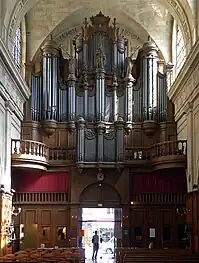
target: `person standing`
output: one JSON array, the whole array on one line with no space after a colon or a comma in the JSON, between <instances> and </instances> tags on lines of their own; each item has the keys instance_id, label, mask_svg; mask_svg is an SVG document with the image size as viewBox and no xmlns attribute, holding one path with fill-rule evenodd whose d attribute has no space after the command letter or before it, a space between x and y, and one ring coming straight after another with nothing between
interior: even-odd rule
<instances>
[{"instance_id":1,"label":"person standing","mask_svg":"<svg viewBox=\"0 0 199 263\"><path fill-rule=\"evenodd\" d=\"M99 248L99 234L98 236L97 231L95 231L95 233L92 238L93 248L93 254L92 259L97 259L97 256Z\"/></svg>"}]
</instances>

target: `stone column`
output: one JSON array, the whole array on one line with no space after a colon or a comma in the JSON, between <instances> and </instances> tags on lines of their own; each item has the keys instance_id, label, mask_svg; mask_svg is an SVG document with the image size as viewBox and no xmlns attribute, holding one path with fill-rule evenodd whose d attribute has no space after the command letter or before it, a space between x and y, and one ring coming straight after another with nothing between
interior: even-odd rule
<instances>
[{"instance_id":1,"label":"stone column","mask_svg":"<svg viewBox=\"0 0 199 263\"><path fill-rule=\"evenodd\" d=\"M10 223L11 223L12 209L12 194L8 192L6 192L2 187L0 190L0 213L1 231L0 240L1 244L0 253L1 256L6 255L8 252L9 254L8 241L8 237L7 228Z\"/></svg>"}]
</instances>

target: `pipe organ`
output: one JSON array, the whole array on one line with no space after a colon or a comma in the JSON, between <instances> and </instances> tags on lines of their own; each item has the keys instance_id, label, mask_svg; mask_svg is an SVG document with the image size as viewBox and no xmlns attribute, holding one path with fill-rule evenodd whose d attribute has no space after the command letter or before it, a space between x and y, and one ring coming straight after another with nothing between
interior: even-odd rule
<instances>
[{"instance_id":1,"label":"pipe organ","mask_svg":"<svg viewBox=\"0 0 199 263\"><path fill-rule=\"evenodd\" d=\"M32 76L32 82L31 115L32 121L40 122L48 136L52 135L56 128L58 123L66 123L70 132L76 132L77 136L76 144L77 163L122 163L124 158L124 136L130 132L135 123L152 125L151 129L160 122L166 121L167 115L167 93L166 72L159 72L158 68L159 54L156 44L151 41L147 41L138 52L136 60L129 53L129 41L120 33L116 25L116 19L110 24L110 18L105 16L101 12L97 15L90 18L90 21L85 20L82 30L74 39L74 55L67 59L63 57L61 49L52 38L47 41L42 48L42 55L43 57L41 73Z\"/></svg>"}]
</instances>

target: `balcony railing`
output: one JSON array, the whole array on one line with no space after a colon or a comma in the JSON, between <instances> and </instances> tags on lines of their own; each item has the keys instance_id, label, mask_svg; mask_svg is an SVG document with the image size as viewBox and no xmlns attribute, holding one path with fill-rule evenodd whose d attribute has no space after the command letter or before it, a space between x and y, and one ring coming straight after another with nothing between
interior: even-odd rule
<instances>
[{"instance_id":1,"label":"balcony railing","mask_svg":"<svg viewBox=\"0 0 199 263\"><path fill-rule=\"evenodd\" d=\"M50 164L57 163L59 162L64 164L68 161L69 162L75 162L76 158L76 154L74 153L76 153L75 149L66 149L54 148L50 148L49 151L49 162Z\"/></svg>"},{"instance_id":2,"label":"balcony railing","mask_svg":"<svg viewBox=\"0 0 199 263\"><path fill-rule=\"evenodd\" d=\"M19 167L36 168L44 170L47 169L47 166L52 165L65 165L68 163L74 163L75 161L75 149L68 149L50 148L43 143L29 140L23 140L13 139L12 142L12 166L15 167Z\"/></svg>"},{"instance_id":3,"label":"balcony railing","mask_svg":"<svg viewBox=\"0 0 199 263\"><path fill-rule=\"evenodd\" d=\"M32 193L24 192L15 193L15 194L13 198L13 203L16 204L42 204L40 203L46 204L50 204L55 203L53 204L60 203L67 203L68 201L68 193L56 192L45 192L47 193L41 192L30 192Z\"/></svg>"},{"instance_id":4,"label":"balcony railing","mask_svg":"<svg viewBox=\"0 0 199 263\"><path fill-rule=\"evenodd\" d=\"M51 165L66 166L64 165L75 163L76 159L76 150L73 148L69 149L55 148L50 148L43 143L38 142L29 140L12 140L12 166L22 166L26 166L22 163L35 163L46 166ZM170 141L156 144L151 147L145 148L137 148L125 147L124 162L127 165L151 165L159 167L166 162L182 164L183 168L186 164L187 144L186 140L181 140L177 141Z\"/></svg>"},{"instance_id":5,"label":"balcony railing","mask_svg":"<svg viewBox=\"0 0 199 263\"><path fill-rule=\"evenodd\" d=\"M12 162L12 166L15 167L25 167L32 168L30 167L37 168L34 166L36 166L40 169L45 169L45 168L48 164L49 154L49 150L47 146L43 143L38 142L29 140L21 140L13 139L11 144Z\"/></svg>"},{"instance_id":6,"label":"balcony railing","mask_svg":"<svg viewBox=\"0 0 199 263\"><path fill-rule=\"evenodd\" d=\"M169 141L161 143L159 143L153 146L152 151L152 156L155 157L179 155L186 155L187 153L187 142L185 140L181 140L179 141Z\"/></svg>"},{"instance_id":7,"label":"balcony railing","mask_svg":"<svg viewBox=\"0 0 199 263\"><path fill-rule=\"evenodd\" d=\"M184 204L185 200L185 198L183 194L171 193L143 193L139 194L136 194L132 196L132 203L133 205L140 204L157 204L161 203L170 204L180 204L178 203Z\"/></svg>"}]
</instances>

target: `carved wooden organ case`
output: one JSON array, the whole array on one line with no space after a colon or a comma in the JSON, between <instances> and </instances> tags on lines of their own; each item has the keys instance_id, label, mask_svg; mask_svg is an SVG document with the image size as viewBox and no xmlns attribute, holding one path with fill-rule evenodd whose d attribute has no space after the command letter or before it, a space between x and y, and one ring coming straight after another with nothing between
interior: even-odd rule
<instances>
[{"instance_id":1,"label":"carved wooden organ case","mask_svg":"<svg viewBox=\"0 0 199 263\"><path fill-rule=\"evenodd\" d=\"M135 122L141 123L146 126L151 133L156 124L165 121L167 117L167 94L166 73L160 73L158 69L159 61L157 46L151 41L147 41L138 52L137 58L127 57L128 41L125 37L120 34L115 19L112 24L109 18L100 13L94 17L91 17L89 23L86 19L81 31L74 39L74 55L67 59L63 58L61 49L53 39L48 40L42 48L42 68L41 73L32 76L31 118L34 121L42 123L44 130L48 135L52 135L59 122L65 122L70 132L76 132L77 137L76 144L76 149L77 163L122 163L124 160L124 137L132 128Z\"/></svg>"}]
</instances>

